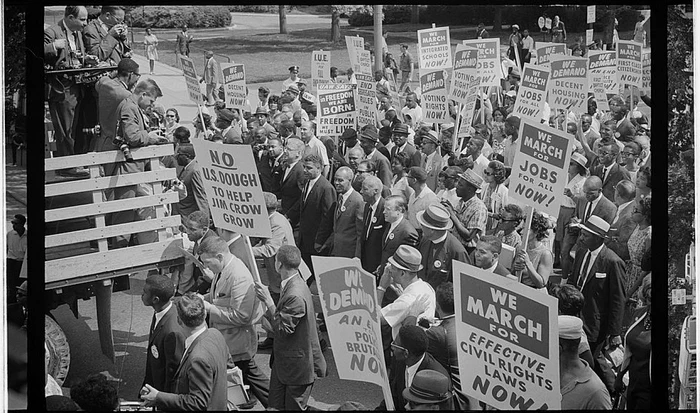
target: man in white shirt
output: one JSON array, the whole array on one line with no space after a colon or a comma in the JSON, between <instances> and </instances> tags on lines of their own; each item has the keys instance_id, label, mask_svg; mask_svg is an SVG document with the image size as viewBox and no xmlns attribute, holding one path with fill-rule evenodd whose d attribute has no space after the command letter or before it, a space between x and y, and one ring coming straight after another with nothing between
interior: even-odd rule
<instances>
[{"instance_id":1,"label":"man in white shirt","mask_svg":"<svg viewBox=\"0 0 700 413\"><path fill-rule=\"evenodd\" d=\"M467 152L473 161L474 165L473 170L478 176L483 177L483 172L488 165L489 161L481 152L484 145L484 139L480 136L474 136L470 138L467 144Z\"/></svg>"},{"instance_id":2,"label":"man in white shirt","mask_svg":"<svg viewBox=\"0 0 700 413\"><path fill-rule=\"evenodd\" d=\"M405 115L409 115L412 121L410 125L414 130L417 130L423 120L423 112L422 107L418 105L417 100L417 96L415 92L411 92L406 95L406 105L401 109L401 113L405 116Z\"/></svg>"},{"instance_id":3,"label":"man in white shirt","mask_svg":"<svg viewBox=\"0 0 700 413\"><path fill-rule=\"evenodd\" d=\"M616 253L622 260L629 260L630 258L627 243L637 224L632 220L632 216L635 204L636 189L635 184L628 180L622 180L616 185L615 189L614 202L617 206L616 214L611 224L610 231L610 238L606 239L605 245Z\"/></svg>"},{"instance_id":4,"label":"man in white shirt","mask_svg":"<svg viewBox=\"0 0 700 413\"><path fill-rule=\"evenodd\" d=\"M456 193L456 185L459 179L459 175L462 171L460 167L454 166L450 166L439 173L439 183L442 182L442 187L436 194L441 203L444 200L448 201L454 208L457 208L460 200Z\"/></svg>"},{"instance_id":5,"label":"man in white shirt","mask_svg":"<svg viewBox=\"0 0 700 413\"><path fill-rule=\"evenodd\" d=\"M301 80L302 79L298 76L299 70L299 66L293 65L295 66L290 66L288 69L290 73L290 77L283 82L283 87L282 91L284 94L284 91L288 90L291 85L297 86L298 88L297 82Z\"/></svg>"},{"instance_id":6,"label":"man in white shirt","mask_svg":"<svg viewBox=\"0 0 700 413\"><path fill-rule=\"evenodd\" d=\"M300 128L300 132L302 140L305 144L304 156L311 154L315 154L321 158L323 167L322 172L323 176L327 178L330 166L325 145L315 136L315 124L309 121L303 121Z\"/></svg>"},{"instance_id":7,"label":"man in white shirt","mask_svg":"<svg viewBox=\"0 0 700 413\"><path fill-rule=\"evenodd\" d=\"M424 169L420 167L415 166L410 168L407 176L408 184L415 191L411 195L408 204L408 221L417 229L421 228L420 224L417 220L416 215L419 212L424 210L430 205L440 203L435 193L428 187L426 183L428 175Z\"/></svg>"}]
</instances>

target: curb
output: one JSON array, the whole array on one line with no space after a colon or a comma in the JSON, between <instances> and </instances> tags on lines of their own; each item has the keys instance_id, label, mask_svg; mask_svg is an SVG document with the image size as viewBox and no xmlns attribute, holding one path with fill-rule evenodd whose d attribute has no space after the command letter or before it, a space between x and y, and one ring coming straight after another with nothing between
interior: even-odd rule
<instances>
[{"instance_id":1,"label":"curb","mask_svg":"<svg viewBox=\"0 0 700 413\"><path fill-rule=\"evenodd\" d=\"M27 201L26 197L22 197L22 196L9 189L6 189L6 194L13 199L27 207Z\"/></svg>"}]
</instances>

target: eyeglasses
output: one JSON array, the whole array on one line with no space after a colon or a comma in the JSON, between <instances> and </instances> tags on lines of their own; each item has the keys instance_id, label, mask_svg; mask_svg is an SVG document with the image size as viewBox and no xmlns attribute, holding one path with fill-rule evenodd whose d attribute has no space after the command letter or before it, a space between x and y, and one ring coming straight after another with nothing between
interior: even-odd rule
<instances>
[{"instance_id":1,"label":"eyeglasses","mask_svg":"<svg viewBox=\"0 0 700 413\"><path fill-rule=\"evenodd\" d=\"M493 172L483 171L483 174L486 176L493 176L494 174Z\"/></svg>"},{"instance_id":2,"label":"eyeglasses","mask_svg":"<svg viewBox=\"0 0 700 413\"><path fill-rule=\"evenodd\" d=\"M409 351L405 348L394 343L393 344L392 342L391 347L395 349L404 351L408 352Z\"/></svg>"},{"instance_id":3,"label":"eyeglasses","mask_svg":"<svg viewBox=\"0 0 700 413\"><path fill-rule=\"evenodd\" d=\"M171 118L175 118L175 115L166 115L166 117Z\"/></svg>"},{"instance_id":4,"label":"eyeglasses","mask_svg":"<svg viewBox=\"0 0 700 413\"><path fill-rule=\"evenodd\" d=\"M357 170L358 175L359 174L368 173L371 171L367 170Z\"/></svg>"},{"instance_id":5,"label":"eyeglasses","mask_svg":"<svg viewBox=\"0 0 700 413\"><path fill-rule=\"evenodd\" d=\"M627 157L630 156L634 156L634 157L638 156L637 154L630 152L622 151L624 152L621 152L622 155Z\"/></svg>"}]
</instances>

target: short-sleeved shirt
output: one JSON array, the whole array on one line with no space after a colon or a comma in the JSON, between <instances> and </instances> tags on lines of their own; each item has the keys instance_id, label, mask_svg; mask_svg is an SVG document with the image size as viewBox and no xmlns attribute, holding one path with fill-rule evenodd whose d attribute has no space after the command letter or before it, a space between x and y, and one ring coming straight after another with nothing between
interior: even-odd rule
<instances>
[{"instance_id":1,"label":"short-sleeved shirt","mask_svg":"<svg viewBox=\"0 0 700 413\"><path fill-rule=\"evenodd\" d=\"M23 261L27 248L27 230L21 236L14 230L10 230L7 235L7 258L12 259L18 261Z\"/></svg>"},{"instance_id":2,"label":"short-sleeved shirt","mask_svg":"<svg viewBox=\"0 0 700 413\"><path fill-rule=\"evenodd\" d=\"M313 136L305 147L304 156L311 154L318 155L322 160L323 166L328 166L329 162L326 148L324 144L317 137Z\"/></svg>"},{"instance_id":3,"label":"short-sleeved shirt","mask_svg":"<svg viewBox=\"0 0 700 413\"><path fill-rule=\"evenodd\" d=\"M476 195L467 201L461 201L457 213L460 221L467 230L478 229L479 233L469 241L464 239L455 228L452 229L453 233L465 247L476 247L476 243L478 236L485 233L488 214L485 204Z\"/></svg>"},{"instance_id":4,"label":"short-sleeved shirt","mask_svg":"<svg viewBox=\"0 0 700 413\"><path fill-rule=\"evenodd\" d=\"M407 210L407 217L410 223L417 229L421 228L420 224L417 220L416 215L417 213L426 209L431 205L439 203L439 200L434 192L426 185L419 194L413 193L409 198Z\"/></svg>"},{"instance_id":5,"label":"short-sleeved shirt","mask_svg":"<svg viewBox=\"0 0 700 413\"><path fill-rule=\"evenodd\" d=\"M611 410L612 406L611 399L607 389L601 380L584 360L580 359L585 365L586 372L583 376L563 385L561 389L562 399L561 410Z\"/></svg>"},{"instance_id":6,"label":"short-sleeved shirt","mask_svg":"<svg viewBox=\"0 0 700 413\"><path fill-rule=\"evenodd\" d=\"M392 337L396 338L403 321L409 316L414 316L418 319L425 318L432 320L434 317L436 305L436 299L434 290L431 285L420 279L417 280L405 288L399 297L392 303L382 308L381 311L383 317L392 328Z\"/></svg>"},{"instance_id":7,"label":"short-sleeved shirt","mask_svg":"<svg viewBox=\"0 0 700 413\"><path fill-rule=\"evenodd\" d=\"M407 51L406 52L404 56L403 52L400 56L399 70L400 69L403 73L403 71L407 72L412 70L413 64L413 58L411 54Z\"/></svg>"}]
</instances>

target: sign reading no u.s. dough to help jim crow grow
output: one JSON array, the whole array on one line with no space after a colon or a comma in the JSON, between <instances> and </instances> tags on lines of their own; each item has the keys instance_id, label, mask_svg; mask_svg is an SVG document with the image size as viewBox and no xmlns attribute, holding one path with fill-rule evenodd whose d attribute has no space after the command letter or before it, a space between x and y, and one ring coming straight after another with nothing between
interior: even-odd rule
<instances>
[{"instance_id":1,"label":"sign reading no u.s. dough to help jim crow grow","mask_svg":"<svg viewBox=\"0 0 700 413\"><path fill-rule=\"evenodd\" d=\"M317 114L317 136L340 136L349 127L356 128L356 110L355 93L351 84L319 84L317 92L318 101Z\"/></svg>"},{"instance_id":2,"label":"sign reading no u.s. dough to help jim crow grow","mask_svg":"<svg viewBox=\"0 0 700 413\"><path fill-rule=\"evenodd\" d=\"M550 215L554 217L558 216L561 203L564 196L564 188L568 180L568 168L571 154L572 138L567 133L542 124L523 119L521 123L517 143L517 147L510 178L509 197Z\"/></svg>"},{"instance_id":3,"label":"sign reading no u.s. dough to help jim crow grow","mask_svg":"<svg viewBox=\"0 0 700 413\"><path fill-rule=\"evenodd\" d=\"M561 398L559 380L558 313L557 302L555 298L506 277L500 277L474 266L454 260L453 264L454 296L459 367L462 392L499 410L557 410L561 408Z\"/></svg>"},{"instance_id":4,"label":"sign reading no u.s. dough to help jim crow grow","mask_svg":"<svg viewBox=\"0 0 700 413\"><path fill-rule=\"evenodd\" d=\"M217 228L223 228L244 235L267 238L271 237L271 227L260 181L250 145L223 145L202 139L194 139L192 143L194 147L205 191L214 223Z\"/></svg>"}]
</instances>

